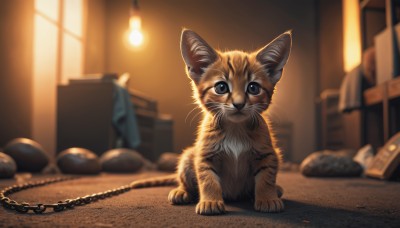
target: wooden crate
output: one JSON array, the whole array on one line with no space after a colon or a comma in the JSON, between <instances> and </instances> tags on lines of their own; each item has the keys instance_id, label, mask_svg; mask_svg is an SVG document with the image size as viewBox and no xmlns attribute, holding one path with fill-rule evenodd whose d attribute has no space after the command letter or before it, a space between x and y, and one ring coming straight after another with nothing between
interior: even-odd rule
<instances>
[{"instance_id":1,"label":"wooden crate","mask_svg":"<svg viewBox=\"0 0 400 228\"><path fill-rule=\"evenodd\" d=\"M171 152L173 149L173 122L171 117L167 115L161 115L158 113L157 102L156 100L151 98L136 90L129 90L131 97L131 101L134 107L138 122L141 139L141 143L137 150L146 158L152 161L157 161L161 153L166 152Z\"/></svg>"}]
</instances>

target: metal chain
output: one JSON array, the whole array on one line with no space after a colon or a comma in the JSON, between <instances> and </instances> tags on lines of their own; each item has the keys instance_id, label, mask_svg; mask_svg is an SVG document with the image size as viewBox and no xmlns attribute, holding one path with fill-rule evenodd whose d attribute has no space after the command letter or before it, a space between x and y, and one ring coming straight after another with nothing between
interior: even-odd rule
<instances>
[{"instance_id":1,"label":"metal chain","mask_svg":"<svg viewBox=\"0 0 400 228\"><path fill-rule=\"evenodd\" d=\"M66 209L70 209L76 206L80 206L88 204L99 200L118 195L125 192L129 191L133 188L132 184L123 186L106 191L80 197L73 199L67 199L56 203L50 204L39 203L35 205L30 205L29 203L23 202L20 203L16 201L9 198L8 196L14 193L27 189L46 185L59 182L81 178L79 177L75 177L61 177L48 179L32 182L24 183L26 184L13 185L5 188L0 191L0 203L5 209L14 210L20 213L27 213L32 210L36 214L41 214L45 212L47 208L52 208L54 212L60 212Z\"/></svg>"}]
</instances>

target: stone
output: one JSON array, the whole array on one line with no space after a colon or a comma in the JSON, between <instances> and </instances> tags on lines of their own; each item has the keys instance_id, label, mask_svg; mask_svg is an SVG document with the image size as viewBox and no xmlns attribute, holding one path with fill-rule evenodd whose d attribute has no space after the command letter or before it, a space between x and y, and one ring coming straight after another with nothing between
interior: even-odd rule
<instances>
[{"instance_id":1,"label":"stone","mask_svg":"<svg viewBox=\"0 0 400 228\"><path fill-rule=\"evenodd\" d=\"M16 138L9 142L4 148L4 153L8 155L13 158L16 163L18 172L40 172L49 162L49 158L47 154L43 148L40 144L30 139L26 138Z\"/></svg>"},{"instance_id":2,"label":"stone","mask_svg":"<svg viewBox=\"0 0 400 228\"><path fill-rule=\"evenodd\" d=\"M170 172L172 172L176 171L179 159L179 154L175 153L167 152L165 153L163 153L158 160L157 165L158 170Z\"/></svg>"},{"instance_id":3,"label":"stone","mask_svg":"<svg viewBox=\"0 0 400 228\"><path fill-rule=\"evenodd\" d=\"M326 150L324 151L316 152L311 154L303 160L300 167L301 173L306 176L311 177L351 177L360 176L363 170L361 166L356 162L354 162L352 158L347 151L332 151Z\"/></svg>"},{"instance_id":4,"label":"stone","mask_svg":"<svg viewBox=\"0 0 400 228\"><path fill-rule=\"evenodd\" d=\"M70 148L61 152L57 157L57 164L61 172L68 174L99 174L101 170L99 159L97 155L91 151L83 148Z\"/></svg>"},{"instance_id":5,"label":"stone","mask_svg":"<svg viewBox=\"0 0 400 228\"><path fill-rule=\"evenodd\" d=\"M0 178L13 178L15 173L16 173L17 167L15 162L12 157L2 152L0 152Z\"/></svg>"},{"instance_id":6,"label":"stone","mask_svg":"<svg viewBox=\"0 0 400 228\"><path fill-rule=\"evenodd\" d=\"M142 168L144 164L144 160L141 154L140 154L134 150L123 148L119 148L117 149L113 149L106 152L101 156L100 160L101 166L103 171L107 172L118 173L132 173L137 171Z\"/></svg>"},{"instance_id":7,"label":"stone","mask_svg":"<svg viewBox=\"0 0 400 228\"><path fill-rule=\"evenodd\" d=\"M282 162L279 166L279 171L290 172L298 172L299 170L299 164L293 163L294 162L284 161L286 162Z\"/></svg>"}]
</instances>

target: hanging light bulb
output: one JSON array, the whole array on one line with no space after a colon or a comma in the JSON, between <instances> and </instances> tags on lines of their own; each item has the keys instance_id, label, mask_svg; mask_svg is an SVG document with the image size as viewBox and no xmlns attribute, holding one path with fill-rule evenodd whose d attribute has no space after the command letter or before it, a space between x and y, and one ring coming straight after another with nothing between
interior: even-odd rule
<instances>
[{"instance_id":1,"label":"hanging light bulb","mask_svg":"<svg viewBox=\"0 0 400 228\"><path fill-rule=\"evenodd\" d=\"M141 20L139 8L137 0L133 0L132 2L132 6L130 10L129 29L129 33L128 40L129 38L129 43L134 46L140 46L143 42L144 37L141 28Z\"/></svg>"}]
</instances>

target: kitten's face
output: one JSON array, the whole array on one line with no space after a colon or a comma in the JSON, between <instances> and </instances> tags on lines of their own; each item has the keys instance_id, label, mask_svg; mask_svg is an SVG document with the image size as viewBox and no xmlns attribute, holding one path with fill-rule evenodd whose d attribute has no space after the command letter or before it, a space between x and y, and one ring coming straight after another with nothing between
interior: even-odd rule
<instances>
[{"instance_id":1,"label":"kitten's face","mask_svg":"<svg viewBox=\"0 0 400 228\"><path fill-rule=\"evenodd\" d=\"M211 112L215 114L221 114L232 122L240 122L245 120L256 114L266 110L270 101L274 86L267 78L267 76L261 64L254 60L254 56L242 52L234 51L235 52L218 53L219 58L211 65L205 71L196 87L200 96L201 103Z\"/></svg>"},{"instance_id":2,"label":"kitten's face","mask_svg":"<svg viewBox=\"0 0 400 228\"><path fill-rule=\"evenodd\" d=\"M182 34L181 47L183 57L187 66L187 72L189 76L193 81L195 96L199 103L209 112L228 121L236 123L242 122L252 118L256 118L258 114L266 110L271 100L275 85L279 80L281 76L283 68L288 58L291 46L291 33L285 33L260 50L249 54L239 51L235 51L222 53L214 50L199 36L195 33L189 30L184 30Z\"/></svg>"}]
</instances>

